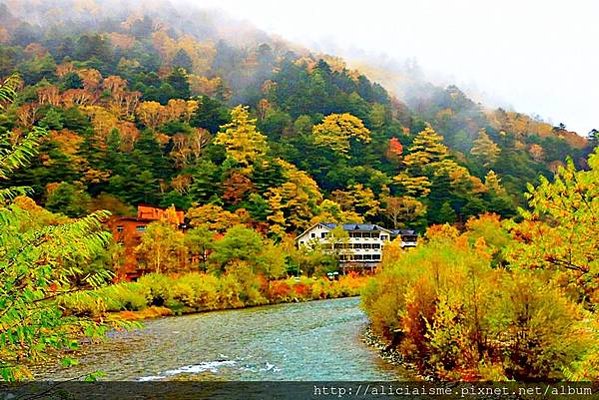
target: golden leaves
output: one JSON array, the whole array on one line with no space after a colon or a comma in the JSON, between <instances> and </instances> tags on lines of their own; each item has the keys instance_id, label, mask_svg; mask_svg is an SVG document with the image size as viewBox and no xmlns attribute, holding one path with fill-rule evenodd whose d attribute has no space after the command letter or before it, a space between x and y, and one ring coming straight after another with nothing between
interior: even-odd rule
<instances>
[{"instance_id":1,"label":"golden leaves","mask_svg":"<svg viewBox=\"0 0 599 400\"><path fill-rule=\"evenodd\" d=\"M346 155L350 148L350 139L355 139L366 143L370 142L370 130L364 126L363 122L358 118L348 113L341 114L331 114L324 118L322 123L314 126L312 132L315 138L315 143L320 146L327 147L336 152Z\"/></svg>"}]
</instances>

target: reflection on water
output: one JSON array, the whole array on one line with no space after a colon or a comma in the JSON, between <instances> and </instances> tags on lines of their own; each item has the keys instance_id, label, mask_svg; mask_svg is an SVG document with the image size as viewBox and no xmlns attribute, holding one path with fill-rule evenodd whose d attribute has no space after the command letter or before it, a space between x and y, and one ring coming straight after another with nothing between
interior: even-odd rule
<instances>
[{"instance_id":1,"label":"reflection on water","mask_svg":"<svg viewBox=\"0 0 599 400\"><path fill-rule=\"evenodd\" d=\"M127 332L116 332L105 342L88 348L80 358L80 365L66 369L38 372L38 379L66 379L97 371L103 371L107 380L339 380L398 380L403 372L381 360L376 353L360 341L360 334L366 323L366 318L359 308L359 298L348 298L205 313L147 321L143 329Z\"/></svg>"}]
</instances>

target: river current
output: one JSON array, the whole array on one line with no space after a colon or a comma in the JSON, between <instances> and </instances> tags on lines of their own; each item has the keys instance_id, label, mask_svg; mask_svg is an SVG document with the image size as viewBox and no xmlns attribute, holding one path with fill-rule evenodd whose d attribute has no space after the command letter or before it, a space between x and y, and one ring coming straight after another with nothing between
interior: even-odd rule
<instances>
[{"instance_id":1,"label":"river current","mask_svg":"<svg viewBox=\"0 0 599 400\"><path fill-rule=\"evenodd\" d=\"M36 374L39 379L59 380L76 378L92 372L101 371L105 374L101 380L144 381L191 380L311 380L358 380L362 381L401 380L403 371L383 361L376 352L361 341L361 335L367 323L367 319L359 307L359 298L346 298L203 313L146 321L141 329L112 333L105 342L85 347L79 358L79 365L63 369L43 369Z\"/></svg>"}]
</instances>

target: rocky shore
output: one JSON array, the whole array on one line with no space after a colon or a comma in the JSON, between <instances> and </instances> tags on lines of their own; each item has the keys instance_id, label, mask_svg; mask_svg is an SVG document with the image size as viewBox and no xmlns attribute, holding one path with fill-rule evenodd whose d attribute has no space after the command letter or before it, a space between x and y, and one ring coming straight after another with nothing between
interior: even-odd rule
<instances>
[{"instance_id":1,"label":"rocky shore","mask_svg":"<svg viewBox=\"0 0 599 400\"><path fill-rule=\"evenodd\" d=\"M387 342L373 332L370 326L367 326L362 335L362 341L370 347L376 349L380 357L387 362L405 369L414 380L433 381L433 377L429 375L423 375L419 373L415 365L406 361L402 355L395 348L390 348Z\"/></svg>"}]
</instances>

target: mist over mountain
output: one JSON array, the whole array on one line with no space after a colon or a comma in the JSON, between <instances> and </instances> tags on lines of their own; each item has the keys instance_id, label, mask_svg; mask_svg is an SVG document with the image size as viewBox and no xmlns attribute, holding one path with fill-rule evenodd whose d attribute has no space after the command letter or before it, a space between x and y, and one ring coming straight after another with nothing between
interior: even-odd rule
<instances>
[{"instance_id":1,"label":"mist over mountain","mask_svg":"<svg viewBox=\"0 0 599 400\"><path fill-rule=\"evenodd\" d=\"M87 0L43 1L4 1L0 2L0 78L17 71L26 84L7 121L0 121L0 129L23 131L38 123L51 131L37 164L16 176L14 183L34 186L37 199L62 212L69 202L124 211L128 206L144 203L188 209L194 204L217 204L232 212L244 209L256 224L277 224L279 231L298 231L317 219L389 222L391 199L398 199L407 212L406 221L393 224L420 226L433 222L461 221L484 210L511 216L522 201L526 183L551 174L570 156L582 167L594 144L561 126L553 126L534 116L483 104L454 85L434 85L415 62L399 63L376 59L346 61L339 56L311 51L211 9L203 9L186 2L99 1ZM255 142L242 135L226 139L224 133L241 129L251 137L256 129ZM72 197L56 202L57 186ZM235 108L239 104L249 105L249 115Z\"/></svg>"}]
</instances>

